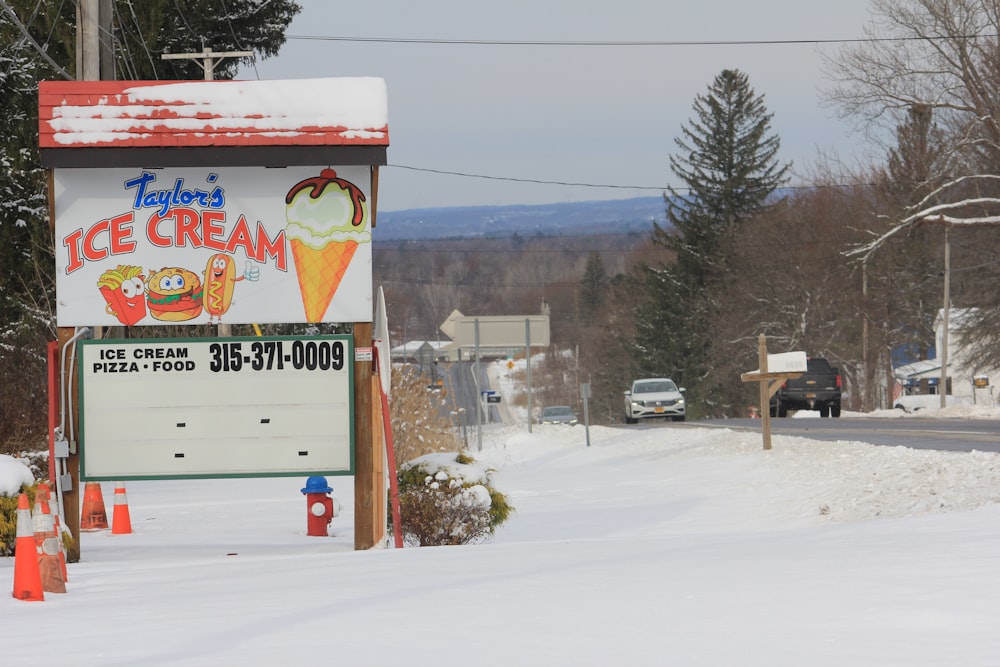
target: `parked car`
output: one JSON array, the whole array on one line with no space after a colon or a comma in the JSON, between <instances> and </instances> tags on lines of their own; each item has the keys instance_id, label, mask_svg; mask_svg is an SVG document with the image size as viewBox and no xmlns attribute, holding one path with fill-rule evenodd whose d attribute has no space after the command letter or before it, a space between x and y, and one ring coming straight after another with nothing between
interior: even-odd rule
<instances>
[{"instance_id":1,"label":"parked car","mask_svg":"<svg viewBox=\"0 0 1000 667\"><path fill-rule=\"evenodd\" d=\"M548 406L543 409L537 423L544 424L563 424L574 425L578 423L578 417L570 406Z\"/></svg>"},{"instance_id":2,"label":"parked car","mask_svg":"<svg viewBox=\"0 0 1000 667\"><path fill-rule=\"evenodd\" d=\"M656 418L670 418L675 421L684 421L686 416L686 409L685 400L683 396L684 388L679 388L670 378L648 378L634 381L630 390L625 391L625 423L637 423L639 419Z\"/></svg>"},{"instance_id":3,"label":"parked car","mask_svg":"<svg viewBox=\"0 0 1000 667\"><path fill-rule=\"evenodd\" d=\"M842 380L838 368L831 366L825 358L812 357L807 360L807 371L798 378L787 380L772 397L770 403L770 413L772 417L786 418L789 411L802 410L817 410L823 418L831 417L838 418L841 414Z\"/></svg>"}]
</instances>

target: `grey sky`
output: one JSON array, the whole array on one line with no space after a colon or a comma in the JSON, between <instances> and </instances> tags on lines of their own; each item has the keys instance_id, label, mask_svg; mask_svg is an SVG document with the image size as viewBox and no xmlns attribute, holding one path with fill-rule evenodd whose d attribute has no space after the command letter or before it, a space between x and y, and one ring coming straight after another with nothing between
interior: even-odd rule
<instances>
[{"instance_id":1,"label":"grey sky","mask_svg":"<svg viewBox=\"0 0 1000 667\"><path fill-rule=\"evenodd\" d=\"M380 171L379 209L384 211L446 206L526 204L655 196L673 179L667 162L681 127L691 117L693 101L723 68L742 69L774 115L773 128L782 140L781 160L794 162L795 182L812 166L819 150L853 161L861 138L819 101L819 91L830 84L821 73L819 52L837 47L813 44L644 46L484 45L332 41L301 37L355 37L503 41L609 42L834 40L859 38L868 19L869 0L703 0L696 2L637 0L508 0L504 2L441 0L368 0L358 3L300 0L303 10L287 31L290 38L278 56L241 71L240 78L276 79L339 76L381 76L388 86L390 136L389 165ZM411 170L403 167L532 180L635 186L643 188L593 188L463 177Z\"/></svg>"}]
</instances>

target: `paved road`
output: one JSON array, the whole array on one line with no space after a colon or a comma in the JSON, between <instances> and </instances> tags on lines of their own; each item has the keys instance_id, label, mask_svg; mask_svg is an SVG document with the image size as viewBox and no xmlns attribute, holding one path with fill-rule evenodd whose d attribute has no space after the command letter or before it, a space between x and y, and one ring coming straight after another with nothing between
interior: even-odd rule
<instances>
[{"instance_id":1,"label":"paved road","mask_svg":"<svg viewBox=\"0 0 1000 667\"><path fill-rule=\"evenodd\" d=\"M456 414L461 415L461 421L455 425L462 427L463 425L475 427L477 420L477 393L490 389L489 379L486 372L487 363L477 364L473 362L464 361L452 363L448 366L444 382L450 398L449 402ZM501 420L495 406L490 404L482 415L483 423L494 423ZM479 380L478 388L476 382L476 374L478 370Z\"/></svg>"},{"instance_id":2,"label":"paved road","mask_svg":"<svg viewBox=\"0 0 1000 667\"><path fill-rule=\"evenodd\" d=\"M1000 420L968 419L937 419L913 417L895 419L853 417L836 419L807 418L795 419L771 419L772 434L798 436L821 440L835 440L858 441L881 445L952 451L979 451L1000 452ZM687 421L684 426L707 426L760 431L761 420L742 419Z\"/></svg>"},{"instance_id":3,"label":"paved road","mask_svg":"<svg viewBox=\"0 0 1000 667\"><path fill-rule=\"evenodd\" d=\"M1000 453L1000 420L968 419L937 419L917 417L892 418L845 417L837 419L811 418L771 419L772 434L796 436L829 441L857 441L886 446L904 446L919 449L932 449L948 451L986 451ZM457 362L449 366L445 380L452 410L465 417L455 425L461 427L466 438L471 438L469 431L475 431L477 392L490 388L485 363L479 369L479 387L475 382L476 363L471 362ZM620 427L638 429L651 428L722 427L760 432L762 420L742 419L666 422L658 420ZM484 414L483 418L486 423L502 421L495 406L489 405L489 415Z\"/></svg>"}]
</instances>

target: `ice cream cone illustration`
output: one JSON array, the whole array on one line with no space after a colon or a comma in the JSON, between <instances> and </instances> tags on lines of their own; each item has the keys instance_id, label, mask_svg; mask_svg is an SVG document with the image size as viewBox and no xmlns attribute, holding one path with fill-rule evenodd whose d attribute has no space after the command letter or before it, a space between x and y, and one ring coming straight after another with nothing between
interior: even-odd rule
<instances>
[{"instance_id":1,"label":"ice cream cone illustration","mask_svg":"<svg viewBox=\"0 0 1000 667\"><path fill-rule=\"evenodd\" d=\"M335 170L324 168L319 176L306 179L293 186L286 196L286 237L290 242L307 323L321 322L326 313L360 243L371 242L365 195L357 185L337 177Z\"/></svg>"}]
</instances>

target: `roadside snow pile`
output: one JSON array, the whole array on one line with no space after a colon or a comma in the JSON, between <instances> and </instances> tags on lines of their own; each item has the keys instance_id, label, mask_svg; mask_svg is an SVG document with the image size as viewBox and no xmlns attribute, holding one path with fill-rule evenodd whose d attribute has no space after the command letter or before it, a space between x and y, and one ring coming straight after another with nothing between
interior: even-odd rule
<instances>
[{"instance_id":1,"label":"roadside snow pile","mask_svg":"<svg viewBox=\"0 0 1000 667\"><path fill-rule=\"evenodd\" d=\"M907 398L934 399L930 401L922 401L918 404L910 404L905 410L900 408L876 410L870 413L852 413L852 416L863 417L892 418L935 418L958 419L995 419L1000 418L1000 409L992 406L982 405L951 405L942 409L937 405L938 396L927 396L925 397L909 397Z\"/></svg>"},{"instance_id":2,"label":"roadside snow pile","mask_svg":"<svg viewBox=\"0 0 1000 667\"><path fill-rule=\"evenodd\" d=\"M726 516L734 530L766 530L968 510L1000 502L1000 454L979 452L966 453L879 446L849 441L825 442L790 436L773 436L773 450L763 451L760 434L719 428L670 428L641 430L591 426L591 448L583 444L583 429L538 425L531 434L505 429L494 433L492 450L499 481L507 488L515 488L520 463L531 461L536 470L541 459L548 474L573 476L575 471L597 463L606 468L605 489L594 489L594 498L576 499L580 504L594 503L594 512L603 512L609 498L641 497L658 524L684 523L685 531L717 530L717 516ZM526 501L514 492L512 500L515 507Z\"/></svg>"},{"instance_id":3,"label":"roadside snow pile","mask_svg":"<svg viewBox=\"0 0 1000 667\"><path fill-rule=\"evenodd\" d=\"M800 495L832 521L851 521L868 519L911 516L925 513L969 510L1000 502L1000 454L980 452L952 452L879 446L855 442L825 442L789 437L775 438L774 472L778 477L796 485Z\"/></svg>"},{"instance_id":4,"label":"roadside snow pile","mask_svg":"<svg viewBox=\"0 0 1000 667\"><path fill-rule=\"evenodd\" d=\"M919 411L920 416L931 416L941 418L976 419L996 419L1000 416L1000 412L997 408L983 405L958 405L949 407L942 409L927 409Z\"/></svg>"},{"instance_id":5,"label":"roadside snow pile","mask_svg":"<svg viewBox=\"0 0 1000 667\"><path fill-rule=\"evenodd\" d=\"M641 430L591 426L592 458L604 450L616 457L637 456L644 462L642 474L651 478L643 483L631 471L629 480L618 484L650 485L661 495L689 493L715 508L721 503L730 505L727 510L743 528L770 528L786 525L813 525L968 510L1000 502L1000 454L979 452L965 453L880 446L848 441L825 442L790 436L773 436L773 450L764 452L759 433L713 428L700 429L691 427ZM561 449L577 450L584 438L583 427L535 425L533 434L519 433L517 427L506 427L494 432L497 451L508 457L552 456ZM1000 419L1000 409L985 406L955 405L942 409L929 406L911 414L899 409L843 414L847 417L899 418ZM490 376L506 399L516 390L507 369L493 364ZM819 418L819 412L798 411L796 418ZM563 466L580 453L558 457ZM492 463L502 469L505 462L497 460ZM526 420L523 408L517 416ZM511 439L502 443L505 432Z\"/></svg>"}]
</instances>

